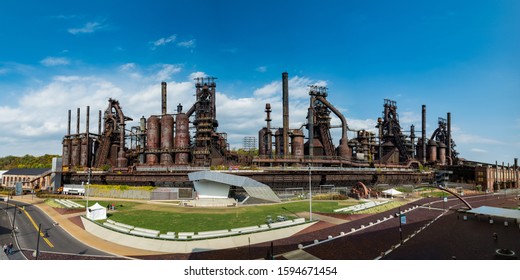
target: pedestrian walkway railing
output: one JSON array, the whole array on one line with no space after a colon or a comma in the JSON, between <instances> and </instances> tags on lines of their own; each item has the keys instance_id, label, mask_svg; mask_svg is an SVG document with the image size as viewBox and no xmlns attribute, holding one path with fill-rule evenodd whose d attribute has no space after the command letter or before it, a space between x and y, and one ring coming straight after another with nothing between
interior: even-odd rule
<instances>
[{"instance_id":1,"label":"pedestrian walkway railing","mask_svg":"<svg viewBox=\"0 0 520 280\"><path fill-rule=\"evenodd\" d=\"M385 204L389 202L388 200L384 200L380 201L371 201L366 203L360 204L355 205L338 209L335 209L334 212L356 212L364 210L378 206Z\"/></svg>"},{"instance_id":2,"label":"pedestrian walkway railing","mask_svg":"<svg viewBox=\"0 0 520 280\"><path fill-rule=\"evenodd\" d=\"M303 224L306 222L305 218L297 218L297 219L254 226L245 227L220 230L193 232L174 232L170 231L162 235L159 230L141 228L107 219L102 225L107 228L123 233L144 237L153 238L173 240L195 240L215 238L246 234L260 232L275 229L294 226Z\"/></svg>"}]
</instances>

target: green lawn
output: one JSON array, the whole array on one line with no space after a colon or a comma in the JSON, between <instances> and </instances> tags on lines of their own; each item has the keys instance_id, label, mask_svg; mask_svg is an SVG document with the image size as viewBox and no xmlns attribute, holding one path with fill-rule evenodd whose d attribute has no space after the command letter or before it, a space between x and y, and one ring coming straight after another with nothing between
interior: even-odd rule
<instances>
[{"instance_id":1,"label":"green lawn","mask_svg":"<svg viewBox=\"0 0 520 280\"><path fill-rule=\"evenodd\" d=\"M115 205L117 209L108 213L109 218L115 221L140 227L159 230L163 233L170 231L177 232L194 232L227 229L265 224L267 215L270 215L274 220L279 215L288 217L289 219L298 218L297 213L305 212L309 211L309 201L288 202L280 204L268 205L244 206L229 208L189 208L169 205L120 201L89 201L89 206L97 202L104 206L109 203ZM359 201L350 199L341 201L313 201L312 206L313 212L328 213L332 213L334 209L345 207L359 203ZM75 202L85 204L85 200L79 200Z\"/></svg>"}]
</instances>

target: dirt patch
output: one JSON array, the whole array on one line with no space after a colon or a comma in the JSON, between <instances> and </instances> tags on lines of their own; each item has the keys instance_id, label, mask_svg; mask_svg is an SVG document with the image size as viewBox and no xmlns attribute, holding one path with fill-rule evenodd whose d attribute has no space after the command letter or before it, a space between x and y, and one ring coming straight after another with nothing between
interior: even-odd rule
<instances>
[{"instance_id":1,"label":"dirt patch","mask_svg":"<svg viewBox=\"0 0 520 280\"><path fill-rule=\"evenodd\" d=\"M59 208L53 208L55 211L62 215L73 214L83 212L86 210L82 209L77 209Z\"/></svg>"},{"instance_id":2,"label":"dirt patch","mask_svg":"<svg viewBox=\"0 0 520 280\"><path fill-rule=\"evenodd\" d=\"M79 216L75 216L68 219L71 221L71 222L84 230L85 229L81 220L81 217Z\"/></svg>"}]
</instances>

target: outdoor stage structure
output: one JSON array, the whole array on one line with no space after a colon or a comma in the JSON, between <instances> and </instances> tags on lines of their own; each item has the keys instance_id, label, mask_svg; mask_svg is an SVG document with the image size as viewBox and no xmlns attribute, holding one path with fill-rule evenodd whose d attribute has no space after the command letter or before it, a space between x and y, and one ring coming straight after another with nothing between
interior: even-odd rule
<instances>
[{"instance_id":1,"label":"outdoor stage structure","mask_svg":"<svg viewBox=\"0 0 520 280\"><path fill-rule=\"evenodd\" d=\"M289 128L289 73L283 72L282 77L282 127L272 127L271 104L265 104L266 125L258 131L258 156L240 155L229 148L226 133L218 131L215 77L200 77L195 79L195 103L185 112L179 103L175 114L167 111L167 82L161 82L161 114L141 117L137 126L127 127L132 118L125 115L119 100L109 99L105 112L99 111L97 134L90 130L90 107L87 106L85 132L80 132L80 108L77 109L76 132L71 133L71 110L68 111L68 129L62 143L63 182L75 184L88 181L103 184L120 184L168 187L194 188L187 175L191 172L209 169L214 166L253 166L254 171L241 171L239 175L248 177L270 186L276 191L283 191L288 188L307 188L310 180L313 186L354 186L358 181L370 186L378 184L419 184L434 181L433 172L418 171L421 167L428 166L430 170L439 169L459 170L464 165L465 176L453 176L468 181L477 181L466 173L469 165L458 156L451 133L451 113L447 112L447 119L439 118L439 127L427 139L426 122L426 105L422 105L422 120L421 131L417 131L412 124L407 135L400 124L396 101L385 99L382 113L374 130L353 130L349 128L347 118L334 106L327 88L315 85L309 85L309 103L307 119L300 128ZM518 167L516 163L508 169L508 187L518 187ZM342 129L339 143L334 143L330 131L336 128ZM340 127L331 125L331 115L337 117L341 123ZM349 140L347 132L353 133L356 137Z\"/></svg>"}]
</instances>

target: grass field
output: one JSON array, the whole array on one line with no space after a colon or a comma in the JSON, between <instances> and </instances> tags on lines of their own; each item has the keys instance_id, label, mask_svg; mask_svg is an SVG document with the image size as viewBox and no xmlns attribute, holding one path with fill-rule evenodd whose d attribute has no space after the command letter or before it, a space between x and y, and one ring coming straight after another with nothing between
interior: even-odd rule
<instances>
[{"instance_id":1,"label":"grass field","mask_svg":"<svg viewBox=\"0 0 520 280\"><path fill-rule=\"evenodd\" d=\"M181 207L174 205L150 203L144 203L121 201L89 201L89 206L97 202L105 207L108 204L113 204L117 207L115 211L109 211L108 217L115 221L139 227L159 230L164 233L169 231L180 232L194 232L227 229L265 224L268 214L274 219L278 216L285 216L290 219L297 218L297 214L303 212L309 212L309 201L290 202L279 204L266 205L244 206L229 208L191 208ZM342 208L360 203L360 201L350 199L339 201L313 201L312 206L313 212L328 213L332 213L334 209ZM84 205L84 199L75 201Z\"/></svg>"}]
</instances>

